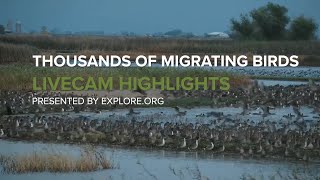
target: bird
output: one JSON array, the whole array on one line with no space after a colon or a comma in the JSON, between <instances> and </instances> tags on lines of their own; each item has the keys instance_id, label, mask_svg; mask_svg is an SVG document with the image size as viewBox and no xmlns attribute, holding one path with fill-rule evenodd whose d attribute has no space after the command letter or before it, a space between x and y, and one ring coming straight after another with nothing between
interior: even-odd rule
<instances>
[{"instance_id":1,"label":"bird","mask_svg":"<svg viewBox=\"0 0 320 180\"><path fill-rule=\"evenodd\" d=\"M225 147L223 142L222 147L217 151L220 152L221 152L221 153L225 151Z\"/></svg>"},{"instance_id":2,"label":"bird","mask_svg":"<svg viewBox=\"0 0 320 180\"><path fill-rule=\"evenodd\" d=\"M137 114L140 114L140 112L136 112L132 109L134 108L130 108L129 113L127 115L129 116Z\"/></svg>"},{"instance_id":3,"label":"bird","mask_svg":"<svg viewBox=\"0 0 320 180\"><path fill-rule=\"evenodd\" d=\"M249 155L253 155L253 151L251 147L251 145L248 152Z\"/></svg>"},{"instance_id":4,"label":"bird","mask_svg":"<svg viewBox=\"0 0 320 180\"><path fill-rule=\"evenodd\" d=\"M163 147L165 144L165 138L162 138L162 139L161 143L156 146L160 147Z\"/></svg>"},{"instance_id":5,"label":"bird","mask_svg":"<svg viewBox=\"0 0 320 180\"><path fill-rule=\"evenodd\" d=\"M198 147L198 141L200 140L196 139L195 144L187 149L192 150L196 150Z\"/></svg>"},{"instance_id":6,"label":"bird","mask_svg":"<svg viewBox=\"0 0 320 180\"><path fill-rule=\"evenodd\" d=\"M203 149L209 151L214 149L214 143L212 142L210 142L210 146L209 144L206 148Z\"/></svg>"},{"instance_id":7,"label":"bird","mask_svg":"<svg viewBox=\"0 0 320 180\"><path fill-rule=\"evenodd\" d=\"M6 137L5 136L3 129L0 129L0 138Z\"/></svg>"},{"instance_id":8,"label":"bird","mask_svg":"<svg viewBox=\"0 0 320 180\"><path fill-rule=\"evenodd\" d=\"M243 147L241 147L240 150L240 155L245 155L245 153Z\"/></svg>"},{"instance_id":9,"label":"bird","mask_svg":"<svg viewBox=\"0 0 320 180\"><path fill-rule=\"evenodd\" d=\"M186 140L187 139L183 138L183 141L181 145L180 144L180 148L185 148L186 146Z\"/></svg>"}]
</instances>

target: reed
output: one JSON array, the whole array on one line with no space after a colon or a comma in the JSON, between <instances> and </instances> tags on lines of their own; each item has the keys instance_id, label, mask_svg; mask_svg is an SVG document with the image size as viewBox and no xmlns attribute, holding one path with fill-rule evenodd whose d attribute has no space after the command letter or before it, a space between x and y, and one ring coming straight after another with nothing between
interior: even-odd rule
<instances>
[{"instance_id":1,"label":"reed","mask_svg":"<svg viewBox=\"0 0 320 180\"><path fill-rule=\"evenodd\" d=\"M248 53L261 54L273 54L278 55L282 54L287 55L295 54L304 55L320 55L320 41L245 41L223 40L193 39L156 38L148 37L124 37L106 36L102 37L82 36L52 36L30 35L17 36L7 35L2 35L0 38L0 42L15 44L24 44L35 47L42 50L54 50L58 52L65 52L65 53L86 51L91 50L95 51L114 52L124 52L147 53L176 54L195 53L200 54L204 53L217 54L244 54Z\"/></svg>"},{"instance_id":2,"label":"reed","mask_svg":"<svg viewBox=\"0 0 320 180\"><path fill-rule=\"evenodd\" d=\"M86 149L81 151L81 156L77 157L55 152L39 152L35 151L31 153L20 155L1 155L0 162L3 168L3 173L17 174L35 172L49 172L58 173L65 172L63 173L72 172L88 172L107 169L113 168L111 162L107 159L103 153L92 149L90 150Z\"/></svg>"},{"instance_id":3,"label":"reed","mask_svg":"<svg viewBox=\"0 0 320 180\"><path fill-rule=\"evenodd\" d=\"M18 44L2 43L0 41L0 64L18 62L24 63L28 63L32 62L32 55L38 53L36 52L40 52L35 48L29 45Z\"/></svg>"}]
</instances>

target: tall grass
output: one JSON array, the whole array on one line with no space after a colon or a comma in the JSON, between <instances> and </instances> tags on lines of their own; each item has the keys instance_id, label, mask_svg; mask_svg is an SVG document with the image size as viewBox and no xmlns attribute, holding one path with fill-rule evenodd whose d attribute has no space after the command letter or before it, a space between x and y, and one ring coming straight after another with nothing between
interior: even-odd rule
<instances>
[{"instance_id":1,"label":"tall grass","mask_svg":"<svg viewBox=\"0 0 320 180\"><path fill-rule=\"evenodd\" d=\"M73 51L94 50L111 52L112 51L138 52L143 53L161 53L165 54L170 53L178 54L185 53L195 53L199 54L203 53L218 54L231 54L238 53L243 54L247 53L262 54L273 54L277 55L281 54L320 55L320 41L234 41L216 40L194 39L181 39L161 38L139 37L98 37L76 36L40 36L30 35L20 36L2 35L0 38L0 42L16 44L26 44L42 50L49 50L64 51L68 52Z\"/></svg>"},{"instance_id":2,"label":"tall grass","mask_svg":"<svg viewBox=\"0 0 320 180\"><path fill-rule=\"evenodd\" d=\"M212 54L222 54L235 55L244 54L248 55L257 54L263 55L267 54L278 55L290 55L295 54L301 56L301 65L320 66L320 41L244 41L222 40L190 39L157 38L145 37L111 37L107 36L103 37L85 36L53 36L31 35L14 36L12 35L0 35L0 63L23 62L30 62L33 54L63 54L106 55L111 54L120 55L129 55L133 58L139 55L168 55L175 54L179 55L186 54L195 54L199 55Z\"/></svg>"},{"instance_id":3,"label":"tall grass","mask_svg":"<svg viewBox=\"0 0 320 180\"><path fill-rule=\"evenodd\" d=\"M17 174L35 172L87 172L100 170L105 169L109 169L113 167L111 163L105 156L102 152L100 152L93 150L89 150L85 149L87 150L82 150L80 157L74 157L67 154L58 153L54 152L39 152L35 151L31 153L20 155L8 155L6 156L2 155L0 159L0 164L2 165L4 173Z\"/></svg>"},{"instance_id":4,"label":"tall grass","mask_svg":"<svg viewBox=\"0 0 320 180\"><path fill-rule=\"evenodd\" d=\"M0 64L16 62L23 62L21 63L31 62L32 60L32 55L37 53L39 52L36 48L29 45L12 44L8 43L1 43L0 41Z\"/></svg>"}]
</instances>

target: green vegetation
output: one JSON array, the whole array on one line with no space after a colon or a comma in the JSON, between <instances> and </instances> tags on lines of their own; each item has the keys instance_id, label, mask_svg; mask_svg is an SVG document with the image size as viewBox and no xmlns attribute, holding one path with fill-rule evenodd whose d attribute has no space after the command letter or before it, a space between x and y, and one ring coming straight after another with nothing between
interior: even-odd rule
<instances>
[{"instance_id":1,"label":"green vegetation","mask_svg":"<svg viewBox=\"0 0 320 180\"><path fill-rule=\"evenodd\" d=\"M0 34L4 34L5 32L5 27L2 25L0 25Z\"/></svg>"},{"instance_id":2,"label":"green vegetation","mask_svg":"<svg viewBox=\"0 0 320 180\"><path fill-rule=\"evenodd\" d=\"M315 34L318 27L314 20L310 18L306 18L302 16L298 17L292 21L289 29L286 28L290 21L288 14L287 16L288 9L283 6L269 2L268 4L257 9L252 10L249 14L243 15L240 16L240 20L231 19L231 29L236 34L233 36L245 39L268 40L282 40L286 39L299 40L311 40L316 38Z\"/></svg>"},{"instance_id":3,"label":"green vegetation","mask_svg":"<svg viewBox=\"0 0 320 180\"><path fill-rule=\"evenodd\" d=\"M315 33L318 27L318 26L312 18L307 18L303 16L300 16L293 20L290 26L290 38L296 40L305 40L314 39L316 38L316 34Z\"/></svg>"},{"instance_id":4,"label":"green vegetation","mask_svg":"<svg viewBox=\"0 0 320 180\"><path fill-rule=\"evenodd\" d=\"M65 76L76 77L80 76L84 78L88 78L90 76L95 78L100 77L112 77L116 80L112 83L115 90L119 87L119 82L115 81L121 77L135 77L139 78L144 77L157 77L157 78L165 76L170 78L175 79L175 77L200 77L200 78L213 76L226 77L230 77L230 83L231 87L247 83L249 78L243 77L238 77L235 75L221 71L206 70L199 68L186 69L172 68L146 68L133 67L127 68L123 67L115 68L74 68L64 67L60 68L56 67L36 67L32 65L21 65L13 64L9 65L4 65L0 66L0 90L32 90L32 81L33 77L41 78L44 77L48 77L55 78L59 76Z\"/></svg>"}]
</instances>

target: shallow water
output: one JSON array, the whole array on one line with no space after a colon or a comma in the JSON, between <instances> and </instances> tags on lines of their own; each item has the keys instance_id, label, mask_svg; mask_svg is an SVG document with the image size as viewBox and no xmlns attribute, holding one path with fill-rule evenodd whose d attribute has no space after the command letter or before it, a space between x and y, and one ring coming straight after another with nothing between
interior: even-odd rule
<instances>
[{"instance_id":1,"label":"shallow water","mask_svg":"<svg viewBox=\"0 0 320 180\"><path fill-rule=\"evenodd\" d=\"M300 67L255 67L251 66L243 67L238 66L234 67L222 67L218 66L220 67L201 67L202 69L224 71L230 72L243 75L256 76L264 76L275 77L273 76L282 77L289 77L294 78L292 77L309 78L319 78L320 76L320 68L318 67L298 66ZM155 65L152 67L157 67L158 69L161 65ZM198 67L187 67L190 68L200 68ZM178 67L181 68L183 67Z\"/></svg>"},{"instance_id":2,"label":"shallow water","mask_svg":"<svg viewBox=\"0 0 320 180\"><path fill-rule=\"evenodd\" d=\"M238 67L221 67L213 68L219 70L224 70L245 75L256 76L267 76L274 77L272 76L283 77L295 77L312 78L316 78L320 77L320 68L318 67L308 67L304 66L296 67L254 67L250 66L244 67L240 67L236 66Z\"/></svg>"},{"instance_id":3,"label":"shallow water","mask_svg":"<svg viewBox=\"0 0 320 180\"><path fill-rule=\"evenodd\" d=\"M183 172L183 179L193 179L195 170L199 168L201 175L213 179L239 179L243 174L248 173L255 176L261 176L259 175L270 176L276 174L278 171L284 174L298 168L302 169L306 168L312 171L315 171L320 168L320 164L316 163L305 163L298 161L281 161L248 159L239 157L225 156L220 155L216 156L209 153L183 152L170 152L162 150L127 149L123 149L115 147L99 147L104 149L107 157L114 161L114 163L119 165L119 168L89 173L35 173L15 175L7 174L0 174L0 179L25 180L62 179L76 180L81 179L155 179L154 176L158 179L180 179L169 169L172 168L177 172ZM52 150L73 155L79 155L80 147L75 145L50 144L40 143L14 142L0 140L0 154L18 154L37 151L48 151Z\"/></svg>"},{"instance_id":4,"label":"shallow water","mask_svg":"<svg viewBox=\"0 0 320 180\"><path fill-rule=\"evenodd\" d=\"M85 173L34 173L17 175L5 174L0 174L0 180L20 180L67 179L71 180L86 179L153 179L184 179L193 179L195 170L199 168L201 175L213 179L238 179L244 174L249 174L259 178L262 174L265 177L274 175L278 172L285 174L297 169L307 169L319 173L320 163L306 163L299 161L279 161L263 159L256 159L242 158L238 156L233 157L228 155L213 155L212 153L196 152L178 152L161 150L131 149L127 149L116 147L100 147L106 151L106 155L112 159L117 164L119 164L119 168L95 172ZM133 108L137 115L127 115L129 109L116 109L112 111L103 111L100 113L91 113L87 112L75 113L58 113L57 115L65 115L90 119L95 119L102 120L106 119L121 120L130 120L134 118L138 121L142 121L148 119L156 119L153 121L165 122L169 121L176 122L209 123L218 117L213 116L207 117L206 113L213 112L222 112L225 119L238 119L245 120L249 119L255 123L267 120L288 122L296 120L296 118L287 118L286 115L290 114L294 114L292 107L277 108L270 110L270 115L262 118L263 112L259 106L250 108L246 115L240 115L242 111L242 107L235 107L213 108L209 107L183 108L179 110L187 112L185 116L176 116L177 112L174 108L163 107L151 108ZM80 147L75 145L50 144L42 143L14 142L0 140L0 154L10 154L15 153L19 154L28 152L39 151L57 151L75 156L80 155ZM303 119L311 123L319 120L320 114L313 113L313 108L304 106L300 110L304 115ZM308 82L261 80L258 82L268 86L277 84L282 85L300 85ZM175 175L170 167L177 172L182 172L183 175ZM204 117L199 117L203 113Z\"/></svg>"},{"instance_id":5,"label":"shallow water","mask_svg":"<svg viewBox=\"0 0 320 180\"><path fill-rule=\"evenodd\" d=\"M269 86L274 86L278 85L283 86L300 85L305 85L309 83L310 82L304 81L292 81L276 80L268 80L260 79L262 80L257 80L260 85ZM315 84L319 84L319 82L315 82Z\"/></svg>"},{"instance_id":6,"label":"shallow water","mask_svg":"<svg viewBox=\"0 0 320 180\"><path fill-rule=\"evenodd\" d=\"M276 75L276 76L281 77L295 77L314 78L319 78L320 76L320 68L318 67L301 66L295 67L256 67L250 66L242 67L238 66L234 67L230 66L231 67L220 67L222 66L215 67L211 67L206 66L202 67L187 67L188 68L194 68L209 69L214 70L225 71L239 74L243 75L258 76L270 76L272 77ZM152 67L155 68L162 68L160 64L153 64ZM130 67L138 67L133 61ZM175 68L187 68L183 67L179 66Z\"/></svg>"},{"instance_id":7,"label":"shallow water","mask_svg":"<svg viewBox=\"0 0 320 180\"><path fill-rule=\"evenodd\" d=\"M219 118L216 116L208 116L208 113L214 112L219 113L223 113L223 116L219 116L227 121L233 119L239 119L244 121L248 119L254 123L257 123L263 121L274 121L291 122L295 120L305 120L311 123L316 122L320 119L320 115L313 112L314 110L313 108L306 106L301 106L300 111L305 117L297 119L293 110L291 106L279 108L270 109L270 114L264 117L262 116L263 114L261 107L257 106L249 109L245 115L241 115L243 109L240 107L223 107L219 108L205 107L181 108L178 110L181 112L186 111L186 116L177 116L177 113L175 109L170 107L161 107L139 108L134 108L135 115L128 115L129 111L128 109L117 109L110 111L103 111L100 113L89 112L73 113L55 113L57 116L62 114L83 119L112 120L121 120L128 121L134 119L138 121L152 120L155 122L171 122L194 123L210 123L214 120ZM295 116L293 117L287 117L289 113Z\"/></svg>"}]
</instances>

